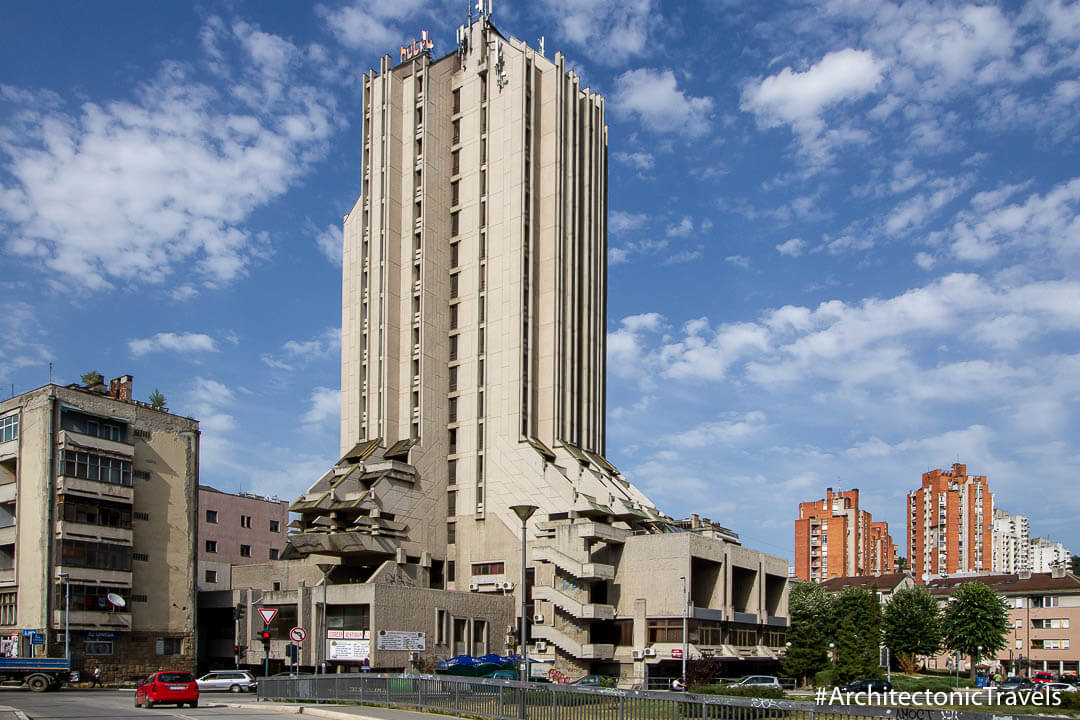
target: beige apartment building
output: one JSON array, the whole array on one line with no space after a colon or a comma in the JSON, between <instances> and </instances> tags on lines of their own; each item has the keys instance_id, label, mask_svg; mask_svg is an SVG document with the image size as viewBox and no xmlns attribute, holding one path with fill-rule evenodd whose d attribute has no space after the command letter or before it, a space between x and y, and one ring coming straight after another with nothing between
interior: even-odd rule
<instances>
[{"instance_id":1,"label":"beige apartment building","mask_svg":"<svg viewBox=\"0 0 1080 720\"><path fill-rule=\"evenodd\" d=\"M1059 674L1076 674L1080 668L1080 578L1058 565L1049 572L1037 573L1024 570L1017 573L931 579L927 584L928 589L944 604L953 590L965 582L979 582L987 585L1006 601L1009 611L1011 629L1008 634L1006 648L981 660L985 664L1000 667L1004 673L1027 676L1040 670ZM927 660L930 667L955 669L956 657L947 652ZM961 672L969 668L969 658L961 658Z\"/></svg>"},{"instance_id":2,"label":"beige apartment building","mask_svg":"<svg viewBox=\"0 0 1080 720\"><path fill-rule=\"evenodd\" d=\"M232 566L263 563L279 559L287 543L288 521L288 501L246 493L226 493L209 486L200 485L198 497L198 576L197 587L200 592L232 589Z\"/></svg>"},{"instance_id":3,"label":"beige apartment building","mask_svg":"<svg viewBox=\"0 0 1080 720\"><path fill-rule=\"evenodd\" d=\"M66 626L73 666L86 670L99 666L107 680L131 679L164 665L178 668L193 667L195 654L195 512L198 481L199 423L132 399L132 376L124 376L93 387L49 385L0 402L0 583L0 631L6 651L25 656L64 657ZM45 644L34 645L35 633Z\"/></svg>"},{"instance_id":4,"label":"beige apartment building","mask_svg":"<svg viewBox=\"0 0 1080 720\"><path fill-rule=\"evenodd\" d=\"M705 519L675 521L662 512L606 459L607 134L604 99L584 85L558 52L550 59L516 39L503 36L484 15L458 30L458 49L437 60L424 51L396 65L388 55L364 78L360 197L344 219L342 338L341 459L289 508L298 515L286 557L331 564L330 583L374 583L390 562L418 586L481 596L527 598L531 653L570 677L596 672L640 681L647 673L676 675L683 613L690 615L690 656L709 654L737 663L775 661L787 626L787 561L742 547L735 533ZM527 587L521 587L521 521L510 506L537 506L527 525Z\"/></svg>"}]
</instances>

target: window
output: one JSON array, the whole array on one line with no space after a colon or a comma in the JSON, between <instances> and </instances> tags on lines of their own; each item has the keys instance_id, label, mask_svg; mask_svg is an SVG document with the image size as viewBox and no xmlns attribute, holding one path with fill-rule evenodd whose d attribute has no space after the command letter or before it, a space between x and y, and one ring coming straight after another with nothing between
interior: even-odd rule
<instances>
[{"instance_id":1,"label":"window","mask_svg":"<svg viewBox=\"0 0 1080 720\"><path fill-rule=\"evenodd\" d=\"M216 524L218 521L218 514L216 510L206 510L206 522L212 524Z\"/></svg>"},{"instance_id":2,"label":"window","mask_svg":"<svg viewBox=\"0 0 1080 720\"><path fill-rule=\"evenodd\" d=\"M14 440L18 438L19 419L20 415L17 413L0 418L0 442L6 442Z\"/></svg>"},{"instance_id":3,"label":"window","mask_svg":"<svg viewBox=\"0 0 1080 720\"><path fill-rule=\"evenodd\" d=\"M61 543L61 557L60 564L64 566L123 571L130 572L132 555L131 548L107 543L83 542L64 539Z\"/></svg>"},{"instance_id":4,"label":"window","mask_svg":"<svg viewBox=\"0 0 1080 720\"><path fill-rule=\"evenodd\" d=\"M453 522L449 522L447 525L447 544L456 544L456 524Z\"/></svg>"},{"instance_id":5,"label":"window","mask_svg":"<svg viewBox=\"0 0 1080 720\"><path fill-rule=\"evenodd\" d=\"M177 655L182 654L182 638L159 638L156 643L156 647L157 655Z\"/></svg>"},{"instance_id":6,"label":"window","mask_svg":"<svg viewBox=\"0 0 1080 720\"><path fill-rule=\"evenodd\" d=\"M269 528L270 532L275 533L280 533L280 521L276 520L269 520Z\"/></svg>"},{"instance_id":7,"label":"window","mask_svg":"<svg viewBox=\"0 0 1080 720\"><path fill-rule=\"evenodd\" d=\"M16 602L17 598L17 592L8 592L4 593L0 593L0 625L15 625L17 622Z\"/></svg>"},{"instance_id":8,"label":"window","mask_svg":"<svg viewBox=\"0 0 1080 720\"><path fill-rule=\"evenodd\" d=\"M132 553L132 559L136 561L145 562L149 562L149 555L145 553Z\"/></svg>"},{"instance_id":9,"label":"window","mask_svg":"<svg viewBox=\"0 0 1080 720\"><path fill-rule=\"evenodd\" d=\"M214 570L205 570L205 582L210 583L217 584L217 572Z\"/></svg>"},{"instance_id":10,"label":"window","mask_svg":"<svg viewBox=\"0 0 1080 720\"><path fill-rule=\"evenodd\" d=\"M487 563L473 563L471 574L474 576L504 574L504 562L489 562Z\"/></svg>"},{"instance_id":11,"label":"window","mask_svg":"<svg viewBox=\"0 0 1080 720\"><path fill-rule=\"evenodd\" d=\"M240 544L240 557L251 557L251 545Z\"/></svg>"},{"instance_id":12,"label":"window","mask_svg":"<svg viewBox=\"0 0 1080 720\"><path fill-rule=\"evenodd\" d=\"M150 520L150 514L146 512L134 512L133 516L135 520L148 521Z\"/></svg>"},{"instance_id":13,"label":"window","mask_svg":"<svg viewBox=\"0 0 1080 720\"><path fill-rule=\"evenodd\" d=\"M132 462L114 458L67 450L62 450L57 464L59 474L69 477L74 477L129 487L132 485Z\"/></svg>"},{"instance_id":14,"label":"window","mask_svg":"<svg viewBox=\"0 0 1080 720\"><path fill-rule=\"evenodd\" d=\"M84 645L84 653L88 656L109 656L113 655L114 641L86 641Z\"/></svg>"},{"instance_id":15,"label":"window","mask_svg":"<svg viewBox=\"0 0 1080 720\"><path fill-rule=\"evenodd\" d=\"M126 504L102 502L99 503L68 496L57 507L58 517L66 522L77 523L125 529L131 529L133 512Z\"/></svg>"},{"instance_id":16,"label":"window","mask_svg":"<svg viewBox=\"0 0 1080 720\"><path fill-rule=\"evenodd\" d=\"M241 515L241 527L250 529L252 526L251 522L252 520L251 516Z\"/></svg>"},{"instance_id":17,"label":"window","mask_svg":"<svg viewBox=\"0 0 1080 720\"><path fill-rule=\"evenodd\" d=\"M269 551L269 560L278 560L279 556L279 550L275 548L271 548Z\"/></svg>"},{"instance_id":18,"label":"window","mask_svg":"<svg viewBox=\"0 0 1080 720\"><path fill-rule=\"evenodd\" d=\"M455 561L451 560L447 562L447 581L451 582L455 581L456 566Z\"/></svg>"},{"instance_id":19,"label":"window","mask_svg":"<svg viewBox=\"0 0 1080 720\"><path fill-rule=\"evenodd\" d=\"M674 618L672 619L651 619L647 621L647 635L649 644L660 643L682 643L682 622L681 618Z\"/></svg>"},{"instance_id":20,"label":"window","mask_svg":"<svg viewBox=\"0 0 1080 720\"><path fill-rule=\"evenodd\" d=\"M456 515L456 491L450 490L447 494L447 502L448 500L447 511L448 515Z\"/></svg>"},{"instance_id":21,"label":"window","mask_svg":"<svg viewBox=\"0 0 1080 720\"><path fill-rule=\"evenodd\" d=\"M278 591L282 588L280 582L276 581L272 583L272 587L273 591Z\"/></svg>"},{"instance_id":22,"label":"window","mask_svg":"<svg viewBox=\"0 0 1080 720\"><path fill-rule=\"evenodd\" d=\"M446 626L448 618L448 614L445 610L437 609L436 632L436 645L447 645L447 630Z\"/></svg>"},{"instance_id":23,"label":"window","mask_svg":"<svg viewBox=\"0 0 1080 720\"><path fill-rule=\"evenodd\" d=\"M448 460L448 484L452 485L456 484L457 464L457 460Z\"/></svg>"},{"instance_id":24,"label":"window","mask_svg":"<svg viewBox=\"0 0 1080 720\"><path fill-rule=\"evenodd\" d=\"M217 553L217 542L213 540L205 540L205 552L210 553Z\"/></svg>"},{"instance_id":25,"label":"window","mask_svg":"<svg viewBox=\"0 0 1080 720\"><path fill-rule=\"evenodd\" d=\"M126 424L114 422L72 410L62 408L61 428L65 430L119 442L124 442L126 435Z\"/></svg>"}]
</instances>

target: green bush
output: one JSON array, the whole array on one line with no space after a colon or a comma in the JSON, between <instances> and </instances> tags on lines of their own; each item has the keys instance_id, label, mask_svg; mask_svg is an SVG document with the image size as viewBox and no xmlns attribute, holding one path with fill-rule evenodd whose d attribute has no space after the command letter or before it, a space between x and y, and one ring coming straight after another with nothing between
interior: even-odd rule
<instances>
[{"instance_id":1,"label":"green bush","mask_svg":"<svg viewBox=\"0 0 1080 720\"><path fill-rule=\"evenodd\" d=\"M947 692L956 689L956 676L948 677L944 676L924 677L916 677L894 674L891 680L894 690L911 692L920 691ZM960 688L974 687L973 683L966 677L960 677Z\"/></svg>"},{"instance_id":2,"label":"green bush","mask_svg":"<svg viewBox=\"0 0 1080 720\"><path fill-rule=\"evenodd\" d=\"M746 687L716 684L712 685L692 686L689 692L701 694L778 699L785 699L784 692L775 688L765 687Z\"/></svg>"}]
</instances>

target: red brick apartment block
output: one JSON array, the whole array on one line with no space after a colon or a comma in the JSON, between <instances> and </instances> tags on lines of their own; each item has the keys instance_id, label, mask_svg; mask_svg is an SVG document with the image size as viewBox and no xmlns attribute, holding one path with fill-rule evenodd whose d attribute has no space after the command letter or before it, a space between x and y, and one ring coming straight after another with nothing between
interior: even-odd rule
<instances>
[{"instance_id":1,"label":"red brick apartment block","mask_svg":"<svg viewBox=\"0 0 1080 720\"><path fill-rule=\"evenodd\" d=\"M993 497L988 489L986 476L968 475L965 464L953 464L951 471L935 469L922 475L922 487L908 494L907 547L910 567L917 582L925 583L925 577L969 571L990 571L992 566Z\"/></svg>"},{"instance_id":2,"label":"red brick apartment block","mask_svg":"<svg viewBox=\"0 0 1080 720\"><path fill-rule=\"evenodd\" d=\"M887 523L874 523L870 513L859 508L859 489L843 491L828 488L826 499L800 503L799 516L795 524L795 576L801 579L822 582L834 577L873 575L893 572L895 561L895 549L889 536Z\"/></svg>"}]
</instances>

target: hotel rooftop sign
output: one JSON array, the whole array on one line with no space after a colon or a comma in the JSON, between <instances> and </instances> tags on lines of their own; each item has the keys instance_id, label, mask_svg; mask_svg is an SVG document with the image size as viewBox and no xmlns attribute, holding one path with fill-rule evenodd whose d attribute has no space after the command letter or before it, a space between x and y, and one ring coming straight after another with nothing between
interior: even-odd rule
<instances>
[{"instance_id":1,"label":"hotel rooftop sign","mask_svg":"<svg viewBox=\"0 0 1080 720\"><path fill-rule=\"evenodd\" d=\"M421 32L421 37L419 41L413 39L410 44L400 46L400 62L411 60L427 50L433 49L433 43L430 39L428 31L425 30Z\"/></svg>"}]
</instances>

